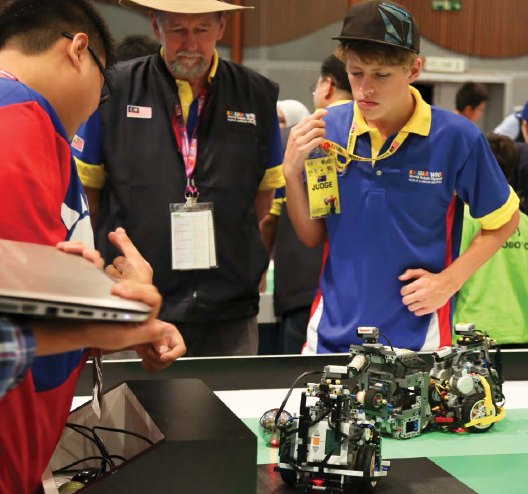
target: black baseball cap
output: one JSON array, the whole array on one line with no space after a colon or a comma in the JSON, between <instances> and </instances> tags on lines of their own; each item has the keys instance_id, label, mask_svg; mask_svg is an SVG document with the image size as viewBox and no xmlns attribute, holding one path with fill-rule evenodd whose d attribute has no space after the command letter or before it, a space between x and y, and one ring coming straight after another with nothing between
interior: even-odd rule
<instances>
[{"instance_id":1,"label":"black baseball cap","mask_svg":"<svg viewBox=\"0 0 528 494\"><path fill-rule=\"evenodd\" d=\"M345 18L341 34L331 39L343 42L350 40L360 40L384 44L399 47L419 54L420 42L420 37L418 28L414 20L405 7L388 0L366 0L355 5L349 10Z\"/></svg>"}]
</instances>

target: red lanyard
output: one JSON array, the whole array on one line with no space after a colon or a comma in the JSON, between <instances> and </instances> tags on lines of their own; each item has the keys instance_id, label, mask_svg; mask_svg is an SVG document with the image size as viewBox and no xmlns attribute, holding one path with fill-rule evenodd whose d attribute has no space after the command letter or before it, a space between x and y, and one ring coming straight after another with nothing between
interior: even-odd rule
<instances>
[{"instance_id":1,"label":"red lanyard","mask_svg":"<svg viewBox=\"0 0 528 494\"><path fill-rule=\"evenodd\" d=\"M18 81L18 79L14 76L8 72L4 71L0 69L0 78L2 78L9 79L14 81Z\"/></svg>"},{"instance_id":2,"label":"red lanyard","mask_svg":"<svg viewBox=\"0 0 528 494\"><path fill-rule=\"evenodd\" d=\"M179 96L177 96L175 106L175 129L182 154L185 166L187 179L187 184L185 192L186 197L192 196L197 198L198 192L193 179L196 163L198 140L198 132L199 119L205 104L207 97L207 90L203 90L198 97L198 101L197 120L190 141L186 124L183 117L183 112Z\"/></svg>"}]
</instances>

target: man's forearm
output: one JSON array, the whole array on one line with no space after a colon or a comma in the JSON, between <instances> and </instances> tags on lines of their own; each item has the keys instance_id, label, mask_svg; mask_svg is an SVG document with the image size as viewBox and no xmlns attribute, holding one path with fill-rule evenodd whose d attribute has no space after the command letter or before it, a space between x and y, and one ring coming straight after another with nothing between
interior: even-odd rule
<instances>
[{"instance_id":1,"label":"man's forearm","mask_svg":"<svg viewBox=\"0 0 528 494\"><path fill-rule=\"evenodd\" d=\"M501 227L495 230L480 230L478 234L474 237L467 250L448 267L444 270L444 274L449 275L452 280L457 291L462 287L465 282L487 261L494 255L515 231L519 222L519 211L516 211L508 222Z\"/></svg>"},{"instance_id":2,"label":"man's forearm","mask_svg":"<svg viewBox=\"0 0 528 494\"><path fill-rule=\"evenodd\" d=\"M265 247L267 253L270 258L271 256L275 242L278 219L278 216L269 213L259 222L259 227L261 239Z\"/></svg>"},{"instance_id":3,"label":"man's forearm","mask_svg":"<svg viewBox=\"0 0 528 494\"><path fill-rule=\"evenodd\" d=\"M35 355L42 356L63 353L84 348L89 346L89 339L87 333L87 325L82 323L77 323L69 321L53 320L48 321L41 321L35 322L31 325L35 340L36 348Z\"/></svg>"},{"instance_id":4,"label":"man's forearm","mask_svg":"<svg viewBox=\"0 0 528 494\"><path fill-rule=\"evenodd\" d=\"M255 203L256 212L259 223L263 220L265 216L269 213L272 207L273 199L275 193L275 189L270 189L272 190L259 191L256 196Z\"/></svg>"},{"instance_id":5,"label":"man's forearm","mask_svg":"<svg viewBox=\"0 0 528 494\"><path fill-rule=\"evenodd\" d=\"M84 187L84 190L87 197L90 214L91 223L94 230L96 225L99 206L101 190L99 189L88 187Z\"/></svg>"}]
</instances>

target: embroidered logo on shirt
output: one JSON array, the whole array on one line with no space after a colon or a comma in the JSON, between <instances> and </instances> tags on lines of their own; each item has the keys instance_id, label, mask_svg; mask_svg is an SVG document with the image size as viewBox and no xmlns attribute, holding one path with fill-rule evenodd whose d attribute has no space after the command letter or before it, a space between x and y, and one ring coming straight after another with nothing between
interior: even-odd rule
<instances>
[{"instance_id":1,"label":"embroidered logo on shirt","mask_svg":"<svg viewBox=\"0 0 528 494\"><path fill-rule=\"evenodd\" d=\"M127 107L127 117L130 118L134 118L151 119L152 117L152 108L150 107L145 107L129 105Z\"/></svg>"},{"instance_id":2,"label":"embroidered logo on shirt","mask_svg":"<svg viewBox=\"0 0 528 494\"><path fill-rule=\"evenodd\" d=\"M76 150L80 152L83 152L84 147L84 143L85 141L77 135L75 135L71 143L71 147Z\"/></svg>"},{"instance_id":3,"label":"embroidered logo on shirt","mask_svg":"<svg viewBox=\"0 0 528 494\"><path fill-rule=\"evenodd\" d=\"M247 113L231 111L227 111L227 121L230 122L249 124L257 126L256 115L252 113Z\"/></svg>"},{"instance_id":4,"label":"embroidered logo on shirt","mask_svg":"<svg viewBox=\"0 0 528 494\"><path fill-rule=\"evenodd\" d=\"M409 170L409 181L412 182L428 184L441 184L443 180L443 172L420 171L416 170Z\"/></svg>"}]
</instances>

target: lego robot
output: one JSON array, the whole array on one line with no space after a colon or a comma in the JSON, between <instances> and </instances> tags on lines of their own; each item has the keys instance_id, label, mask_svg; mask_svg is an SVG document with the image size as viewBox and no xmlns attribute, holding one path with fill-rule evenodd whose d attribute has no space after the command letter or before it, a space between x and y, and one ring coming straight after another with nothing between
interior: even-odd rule
<instances>
[{"instance_id":1,"label":"lego robot","mask_svg":"<svg viewBox=\"0 0 528 494\"><path fill-rule=\"evenodd\" d=\"M489 348L496 346L496 342L475 329L474 324L456 324L454 333L460 336L455 346L442 348L433 354L434 365L430 372L431 381L429 389L429 399L434 415L434 420L437 424L446 426L450 428L463 427L472 432L481 433L490 430L494 424L504 418L504 409L497 404L503 401L502 385L503 381L500 375L500 359L493 363L489 354ZM500 351L496 356L500 358Z\"/></svg>"},{"instance_id":2,"label":"lego robot","mask_svg":"<svg viewBox=\"0 0 528 494\"><path fill-rule=\"evenodd\" d=\"M362 345L350 345L351 362L348 366L350 376L357 378L358 384L352 393L354 397L353 406L364 411L369 420L373 420L380 431L398 439L404 439L419 435L431 422L432 414L428 399L430 378L425 369L425 362L414 352L402 349L394 349L390 343L388 347L379 343L379 330L375 327L358 327L357 336L365 341Z\"/></svg>"},{"instance_id":3,"label":"lego robot","mask_svg":"<svg viewBox=\"0 0 528 494\"><path fill-rule=\"evenodd\" d=\"M367 419L364 412L352 406L353 398L348 387L340 382L350 376L348 366L325 366L321 381L317 383L310 383L302 395L299 414L294 416L288 424L282 425L278 424L281 431L279 455L279 462L275 470L279 472L283 481L291 486L302 488L307 492L345 493L354 491L359 483L363 484L364 491L369 491L375 487L380 479L386 476L390 465L389 461L381 460L381 438L374 420ZM278 418L289 396L289 393L277 415Z\"/></svg>"}]
</instances>

